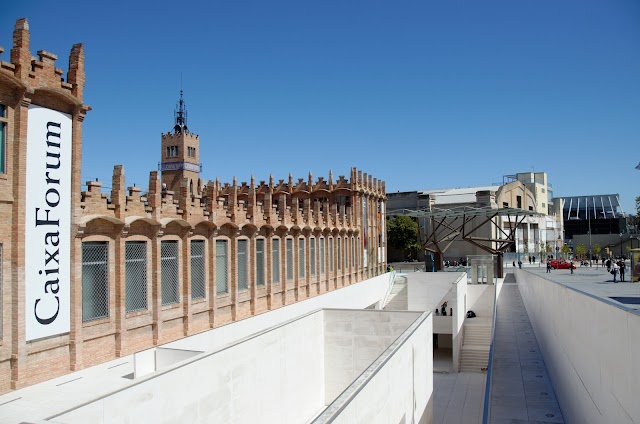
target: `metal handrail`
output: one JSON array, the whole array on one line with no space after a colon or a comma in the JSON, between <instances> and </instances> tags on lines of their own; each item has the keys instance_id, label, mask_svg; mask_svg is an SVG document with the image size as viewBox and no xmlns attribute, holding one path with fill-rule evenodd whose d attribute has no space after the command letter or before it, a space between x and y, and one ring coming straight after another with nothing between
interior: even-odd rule
<instances>
[{"instance_id":1,"label":"metal handrail","mask_svg":"<svg viewBox=\"0 0 640 424\"><path fill-rule=\"evenodd\" d=\"M493 365L493 358L495 338L495 329L497 310L498 292L497 277L494 277L494 300L493 311L492 326L490 346L485 387L485 396L482 423L485 424L489 424L490 414L490 408L491 390L492 388L491 381Z\"/></svg>"},{"instance_id":2,"label":"metal handrail","mask_svg":"<svg viewBox=\"0 0 640 424\"><path fill-rule=\"evenodd\" d=\"M395 285L395 281L396 271L394 270L390 272L390 282L388 286L387 292L386 292L381 305L381 309L383 309L384 308L392 290L394 283Z\"/></svg>"}]
</instances>

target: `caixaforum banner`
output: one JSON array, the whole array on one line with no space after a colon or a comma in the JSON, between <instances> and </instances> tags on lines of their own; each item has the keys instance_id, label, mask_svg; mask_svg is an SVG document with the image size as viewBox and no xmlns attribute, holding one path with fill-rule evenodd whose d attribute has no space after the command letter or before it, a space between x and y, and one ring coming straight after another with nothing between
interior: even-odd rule
<instances>
[{"instance_id":1,"label":"caixaforum banner","mask_svg":"<svg viewBox=\"0 0 640 424\"><path fill-rule=\"evenodd\" d=\"M25 320L27 341L68 333L70 329L70 251L72 144L72 120L70 115L31 104L28 111L26 170L25 272Z\"/></svg>"}]
</instances>

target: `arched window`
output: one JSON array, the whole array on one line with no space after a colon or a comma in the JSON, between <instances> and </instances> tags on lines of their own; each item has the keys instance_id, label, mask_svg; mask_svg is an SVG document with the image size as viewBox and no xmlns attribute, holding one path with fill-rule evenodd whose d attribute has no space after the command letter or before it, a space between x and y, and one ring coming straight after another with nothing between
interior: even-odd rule
<instances>
[{"instance_id":1,"label":"arched window","mask_svg":"<svg viewBox=\"0 0 640 424\"><path fill-rule=\"evenodd\" d=\"M265 286L265 240L261 238L256 240L256 286Z\"/></svg>"},{"instance_id":2,"label":"arched window","mask_svg":"<svg viewBox=\"0 0 640 424\"><path fill-rule=\"evenodd\" d=\"M280 258L280 239L276 238L272 238L272 284L276 284L280 282L280 265L281 267Z\"/></svg>"},{"instance_id":3,"label":"arched window","mask_svg":"<svg viewBox=\"0 0 640 424\"><path fill-rule=\"evenodd\" d=\"M216 240L216 293L221 294L228 293L228 240Z\"/></svg>"}]
</instances>

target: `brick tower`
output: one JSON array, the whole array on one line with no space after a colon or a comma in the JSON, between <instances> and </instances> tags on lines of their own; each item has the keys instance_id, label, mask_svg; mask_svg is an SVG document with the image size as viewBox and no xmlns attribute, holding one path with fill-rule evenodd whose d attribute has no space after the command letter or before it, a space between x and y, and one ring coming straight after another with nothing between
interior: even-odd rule
<instances>
[{"instance_id":1,"label":"brick tower","mask_svg":"<svg viewBox=\"0 0 640 424\"><path fill-rule=\"evenodd\" d=\"M187 114L182 91L181 89L180 98L175 113L175 124L172 131L161 135L161 156L162 186L163 190L173 191L177 195L180 191L180 185L182 180L186 177L190 195L195 195L201 193L201 184L199 176L201 168L199 158L199 136L189 132L187 125Z\"/></svg>"}]
</instances>

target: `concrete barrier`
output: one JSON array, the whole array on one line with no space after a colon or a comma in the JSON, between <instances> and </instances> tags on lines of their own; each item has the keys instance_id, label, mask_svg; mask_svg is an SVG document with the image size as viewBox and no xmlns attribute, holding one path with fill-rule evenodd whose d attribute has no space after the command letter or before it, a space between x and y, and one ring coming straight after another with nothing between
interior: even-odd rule
<instances>
[{"instance_id":1,"label":"concrete barrier","mask_svg":"<svg viewBox=\"0 0 640 424\"><path fill-rule=\"evenodd\" d=\"M640 317L637 312L549 280L525 270L514 270L517 282L563 414L568 423L640 423L640 404L637 400L640 389Z\"/></svg>"}]
</instances>

